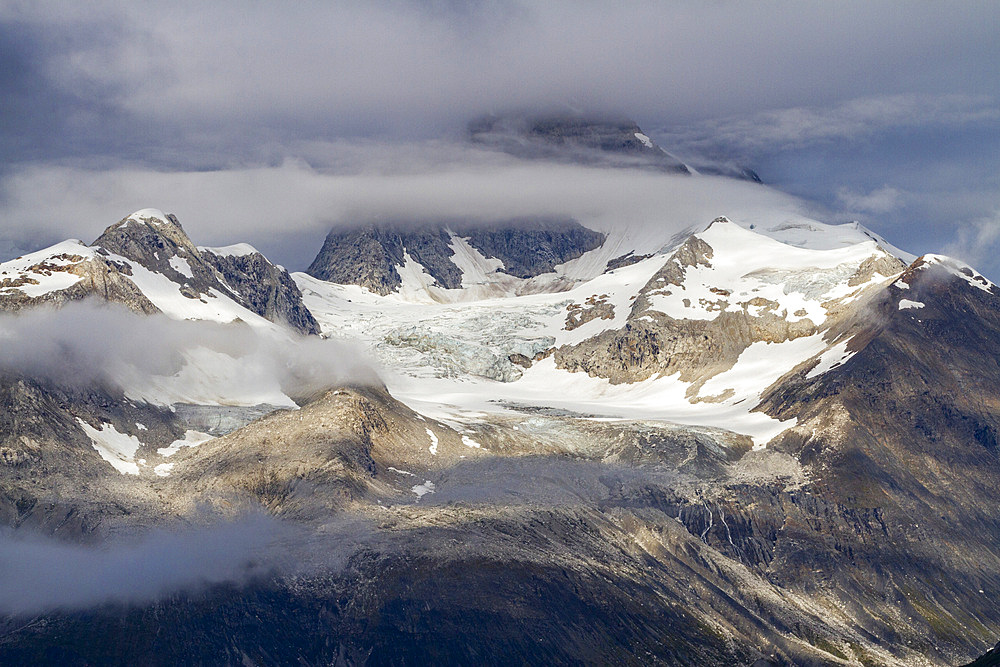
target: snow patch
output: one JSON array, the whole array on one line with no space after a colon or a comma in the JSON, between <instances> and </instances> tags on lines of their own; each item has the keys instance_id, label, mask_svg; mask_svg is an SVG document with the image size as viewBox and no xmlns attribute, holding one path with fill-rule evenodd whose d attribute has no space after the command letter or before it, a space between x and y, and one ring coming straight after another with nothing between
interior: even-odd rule
<instances>
[{"instance_id":1,"label":"snow patch","mask_svg":"<svg viewBox=\"0 0 1000 667\"><path fill-rule=\"evenodd\" d=\"M105 423L99 428L95 428L82 419L77 417L77 422L90 439L94 448L104 460L111 464L121 474L139 475L138 465L134 461L135 452L143 445L136 437L118 432L112 424Z\"/></svg>"},{"instance_id":2,"label":"snow patch","mask_svg":"<svg viewBox=\"0 0 1000 667\"><path fill-rule=\"evenodd\" d=\"M436 487L434 483L428 480L423 484L415 485L411 488L412 492L418 496L418 500L428 493L435 493Z\"/></svg>"},{"instance_id":3,"label":"snow patch","mask_svg":"<svg viewBox=\"0 0 1000 667\"><path fill-rule=\"evenodd\" d=\"M164 477L168 477L171 471L175 464L171 462L172 463L163 463L158 465L154 467L154 472L157 476Z\"/></svg>"},{"instance_id":4,"label":"snow patch","mask_svg":"<svg viewBox=\"0 0 1000 667\"><path fill-rule=\"evenodd\" d=\"M195 447L214 438L210 435L205 433L192 430L188 430L185 434L184 438L180 440L175 440L172 444L167 447L157 449L157 453L164 457L170 457L183 447Z\"/></svg>"},{"instance_id":5,"label":"snow patch","mask_svg":"<svg viewBox=\"0 0 1000 667\"><path fill-rule=\"evenodd\" d=\"M635 138L639 140L647 148L654 148L654 144L648 136L639 132L634 133Z\"/></svg>"},{"instance_id":6,"label":"snow patch","mask_svg":"<svg viewBox=\"0 0 1000 667\"><path fill-rule=\"evenodd\" d=\"M128 216L128 221L143 222L150 222L154 224L170 224L166 214L161 210L154 208L145 208L134 212Z\"/></svg>"},{"instance_id":7,"label":"snow patch","mask_svg":"<svg viewBox=\"0 0 1000 667\"><path fill-rule=\"evenodd\" d=\"M175 255L169 259L169 264L174 270L188 278L193 278L193 272L188 261L181 257Z\"/></svg>"},{"instance_id":8,"label":"snow patch","mask_svg":"<svg viewBox=\"0 0 1000 667\"><path fill-rule=\"evenodd\" d=\"M429 450L432 455L437 455L438 445L438 438L434 432L427 427L426 432L430 439L431 444Z\"/></svg>"},{"instance_id":9,"label":"snow patch","mask_svg":"<svg viewBox=\"0 0 1000 667\"><path fill-rule=\"evenodd\" d=\"M461 439L462 443L468 447L473 448L481 449L482 445L466 435L463 435Z\"/></svg>"},{"instance_id":10,"label":"snow patch","mask_svg":"<svg viewBox=\"0 0 1000 667\"><path fill-rule=\"evenodd\" d=\"M753 343L742 352L733 367L709 379L700 389L699 396L707 398L732 392L734 397L742 399L750 398L748 407L754 407L759 403L760 395L766 389L797 365L821 352L826 346L821 334L817 334L777 343L757 341Z\"/></svg>"},{"instance_id":11,"label":"snow patch","mask_svg":"<svg viewBox=\"0 0 1000 667\"><path fill-rule=\"evenodd\" d=\"M179 285L160 273L150 271L141 265L116 256L111 256L112 259L130 264L133 273L130 279L151 302L166 315L174 319L193 319L213 321L225 323L241 320L253 326L265 328L273 327L273 323L245 308L212 287L208 294L198 298L190 298L182 295Z\"/></svg>"},{"instance_id":12,"label":"snow patch","mask_svg":"<svg viewBox=\"0 0 1000 667\"><path fill-rule=\"evenodd\" d=\"M235 244L221 247L198 247L199 251L213 254L220 257L232 257L245 256L255 254L260 254L258 250L250 244L244 243Z\"/></svg>"},{"instance_id":13,"label":"snow patch","mask_svg":"<svg viewBox=\"0 0 1000 667\"><path fill-rule=\"evenodd\" d=\"M851 339L849 338L830 347L821 354L817 365L810 370L806 375L806 379L811 379L843 365L849 359L854 356L855 352L848 351L848 345Z\"/></svg>"},{"instance_id":14,"label":"snow patch","mask_svg":"<svg viewBox=\"0 0 1000 667\"><path fill-rule=\"evenodd\" d=\"M451 247L454 253L450 260L462 271L461 286L467 288L497 282L503 274L498 275L498 271L504 268L503 262L498 259L485 257L464 238L451 234Z\"/></svg>"},{"instance_id":15,"label":"snow patch","mask_svg":"<svg viewBox=\"0 0 1000 667\"><path fill-rule=\"evenodd\" d=\"M919 309L926 307L924 303L907 299L900 299L898 306L898 310L915 309Z\"/></svg>"}]
</instances>

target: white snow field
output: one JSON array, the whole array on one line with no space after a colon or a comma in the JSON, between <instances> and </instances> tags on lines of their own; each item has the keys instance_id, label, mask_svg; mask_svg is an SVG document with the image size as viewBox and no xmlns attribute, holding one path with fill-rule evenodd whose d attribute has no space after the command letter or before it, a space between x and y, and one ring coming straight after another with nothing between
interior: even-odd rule
<instances>
[{"instance_id":1,"label":"white snow field","mask_svg":"<svg viewBox=\"0 0 1000 667\"><path fill-rule=\"evenodd\" d=\"M398 292L382 297L358 286L330 284L301 273L293 274L306 303L327 336L365 342L382 367L389 391L419 413L456 425L524 407L556 409L597 419L640 419L719 427L750 436L759 448L795 422L780 422L755 410L765 389L794 368L809 361L811 378L848 361L847 341L826 341L823 328L829 308L842 306L871 289L880 289L899 277L873 273L869 280L851 286L847 283L865 261L896 255L905 262L914 258L886 244L858 224L833 226L802 218L779 216L770 222L757 213L753 223L722 221L705 226L696 234L712 248L711 266L687 267L683 286L652 287L649 308L677 319L712 320L725 310L743 311L756 318L770 312L791 322L809 319L816 333L777 343L758 342L745 349L733 366L710 379L696 391L675 375L622 384L558 368L550 356L522 369L507 360L514 353L530 358L553 347L577 344L610 329L621 329L628 321L636 295L669 260L677 246L689 236L644 230L630 236L626 230L611 230L605 246L555 268L555 272L524 281L495 271L501 263L484 258L460 238L453 237L456 263L463 271L462 290L444 290L408 255L400 274L403 284ZM568 304L583 304L591 296L615 307L611 317L593 319L569 331L565 327ZM607 259L630 252L648 254L653 255L627 266L602 274Z\"/></svg>"}]
</instances>

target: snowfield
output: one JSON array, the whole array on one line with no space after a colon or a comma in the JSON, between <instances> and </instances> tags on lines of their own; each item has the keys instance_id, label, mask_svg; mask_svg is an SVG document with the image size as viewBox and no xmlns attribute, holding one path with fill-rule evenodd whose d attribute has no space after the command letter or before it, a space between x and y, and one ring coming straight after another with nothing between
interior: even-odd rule
<instances>
[{"instance_id":1,"label":"snowfield","mask_svg":"<svg viewBox=\"0 0 1000 667\"><path fill-rule=\"evenodd\" d=\"M832 226L808 220L779 218L770 227L757 218L755 223L714 223L696 234L712 248L711 266L687 267L683 286L664 285L649 292L650 308L676 319L712 320L725 310L743 311L758 317L768 311L791 322L810 319L818 333L778 343L756 342L742 352L732 367L712 377L696 391L676 374L621 384L558 368L551 358L535 357L554 347L573 345L628 323L636 296L661 269L687 235L655 238L648 230L640 238L642 248L609 234L617 255L659 247L647 258L604 274L603 266L611 256L605 245L532 280L536 289L548 279L549 291L524 294L525 282L498 272L499 261L485 259L460 238L453 238L456 262L463 272L463 290L444 290L407 254L400 275L404 286L396 293L383 297L356 286L327 283L301 273L293 274L306 304L328 337L363 341L384 369L384 378L391 393L420 414L457 425L530 408L546 408L595 419L661 420L680 424L719 427L750 436L759 448L795 422L781 422L755 410L765 389L804 363L810 379L848 362L847 340L831 344L821 331L831 308L842 307L869 290L882 288L899 277L875 272L866 280L848 284L863 263L891 257L909 258L856 224ZM586 304L589 298L612 308L610 313L567 329L568 308ZM511 361L514 357L533 360L527 369Z\"/></svg>"}]
</instances>

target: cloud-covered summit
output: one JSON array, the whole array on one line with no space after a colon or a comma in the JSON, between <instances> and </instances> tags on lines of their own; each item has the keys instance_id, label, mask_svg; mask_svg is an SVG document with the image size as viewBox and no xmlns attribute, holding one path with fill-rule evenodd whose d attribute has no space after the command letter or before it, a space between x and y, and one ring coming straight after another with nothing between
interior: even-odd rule
<instances>
[{"instance_id":1,"label":"cloud-covered summit","mask_svg":"<svg viewBox=\"0 0 1000 667\"><path fill-rule=\"evenodd\" d=\"M1000 43L994 38L1000 7L993 3L925 3L902 10L893 2L794 3L606 3L431 0L356 3L307 1L291 4L223 2L180 8L174 3L97 1L80 7L44 1L5 3L0 9L0 88L4 98L0 144L6 158L0 170L0 255L16 254L55 239L46 229L68 223L73 201L85 201L80 212L98 207L103 221L155 202L192 221L205 209L230 230L227 240L249 240L291 265L322 239L324 229L272 243L239 233L242 224L213 214L224 205L203 196L198 180L237 184L251 171L275 194L290 172L378 174L416 146L427 149L430 160L455 161L440 147L460 137L469 119L514 108L564 109L629 115L663 148L694 165L703 154L754 168L767 182L827 205L832 223L858 216L887 235L905 222L923 250L944 246L959 228L990 218L1000 203L995 185L999 155ZM870 193L885 186L901 192L896 211L846 210L839 192ZM301 230L300 203L289 196L271 200L260 218ZM116 182L116 188L95 193L82 190L98 182ZM493 159L477 155L461 159L471 167ZM175 177L181 190L164 190L162 180ZM23 213L39 199L47 203L31 217Z\"/></svg>"}]
</instances>

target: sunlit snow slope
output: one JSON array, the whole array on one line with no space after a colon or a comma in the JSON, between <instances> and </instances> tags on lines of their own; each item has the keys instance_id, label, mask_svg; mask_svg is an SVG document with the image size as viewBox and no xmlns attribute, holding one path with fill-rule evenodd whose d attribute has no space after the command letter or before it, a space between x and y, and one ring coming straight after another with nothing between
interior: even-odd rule
<instances>
[{"instance_id":1,"label":"sunlit snow slope","mask_svg":"<svg viewBox=\"0 0 1000 667\"><path fill-rule=\"evenodd\" d=\"M305 303L329 337L364 340L385 368L391 392L424 414L453 421L474 420L492 412L542 408L602 418L666 420L685 424L718 426L749 435L759 447L790 425L754 411L764 390L800 364L812 365L810 373L820 373L845 363L850 356L848 341L831 329L853 305L892 282L912 258L856 224L832 226L799 217L753 215L753 222L718 220L694 234L667 235L646 227L629 239L627 226L609 230L607 244L534 279L536 285L549 278L552 292L488 297L481 287L491 265L455 240L459 266L463 269L463 294L445 300L409 256L399 291L382 297L358 286L333 284L295 273ZM734 347L708 364L668 365L646 372L632 372L627 363L620 373L573 363L573 350L640 327L662 330L667 324L689 338L708 326L739 326L751 334L735 337ZM611 256L629 255L634 263L601 273ZM573 279L569 290L559 277ZM691 257L695 246L702 256Z\"/></svg>"}]
</instances>

